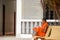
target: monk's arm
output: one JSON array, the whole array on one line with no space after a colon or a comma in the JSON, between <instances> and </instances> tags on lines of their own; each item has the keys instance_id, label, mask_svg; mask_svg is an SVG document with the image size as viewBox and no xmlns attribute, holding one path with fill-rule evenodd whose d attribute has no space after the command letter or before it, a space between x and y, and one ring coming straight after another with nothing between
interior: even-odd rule
<instances>
[{"instance_id":1,"label":"monk's arm","mask_svg":"<svg viewBox=\"0 0 60 40\"><path fill-rule=\"evenodd\" d=\"M42 29L44 29L48 26L47 22L46 24L42 25Z\"/></svg>"},{"instance_id":2,"label":"monk's arm","mask_svg":"<svg viewBox=\"0 0 60 40\"><path fill-rule=\"evenodd\" d=\"M39 25L38 27L34 27L33 29L35 32L39 32L39 30L43 30L42 29Z\"/></svg>"}]
</instances>

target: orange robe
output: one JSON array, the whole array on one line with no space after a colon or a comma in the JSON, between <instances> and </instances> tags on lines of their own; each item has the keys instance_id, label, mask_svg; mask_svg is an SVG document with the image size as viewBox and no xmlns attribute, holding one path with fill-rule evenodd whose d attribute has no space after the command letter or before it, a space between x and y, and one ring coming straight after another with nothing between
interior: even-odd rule
<instances>
[{"instance_id":1,"label":"orange robe","mask_svg":"<svg viewBox=\"0 0 60 40\"><path fill-rule=\"evenodd\" d=\"M42 24L41 28L40 26L36 27L35 27L32 29L36 32L36 36L41 36L41 37L45 36L46 33L44 31L46 27L47 29L48 23L47 22L43 24Z\"/></svg>"}]
</instances>

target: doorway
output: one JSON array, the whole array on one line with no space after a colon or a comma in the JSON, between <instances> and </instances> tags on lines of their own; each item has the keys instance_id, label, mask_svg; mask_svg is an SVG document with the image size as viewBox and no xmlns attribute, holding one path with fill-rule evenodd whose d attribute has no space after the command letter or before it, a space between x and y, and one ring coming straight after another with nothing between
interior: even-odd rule
<instances>
[{"instance_id":1,"label":"doorway","mask_svg":"<svg viewBox=\"0 0 60 40\"><path fill-rule=\"evenodd\" d=\"M15 36L16 34L16 12L14 10L13 14L9 14L9 16L6 12L6 7L3 3L2 7L3 9L3 20L2 31L2 35L5 36Z\"/></svg>"}]
</instances>

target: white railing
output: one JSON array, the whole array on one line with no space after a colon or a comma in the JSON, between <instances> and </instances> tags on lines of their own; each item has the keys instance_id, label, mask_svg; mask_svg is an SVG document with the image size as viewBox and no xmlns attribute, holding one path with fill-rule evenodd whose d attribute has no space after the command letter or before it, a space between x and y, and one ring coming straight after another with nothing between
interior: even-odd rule
<instances>
[{"instance_id":1,"label":"white railing","mask_svg":"<svg viewBox=\"0 0 60 40\"><path fill-rule=\"evenodd\" d=\"M32 28L36 26L41 25L41 22L33 21L21 21L21 33L24 34L32 34L33 32Z\"/></svg>"},{"instance_id":2,"label":"white railing","mask_svg":"<svg viewBox=\"0 0 60 40\"><path fill-rule=\"evenodd\" d=\"M41 24L42 20L30 20L26 19L28 20L21 20L21 36L20 34L21 38L32 38L32 34L34 33L32 29L32 28L37 26L41 26ZM57 23L55 22L60 23L60 21L58 20L48 20L46 21L50 24L48 25L52 25L52 23L53 23ZM57 24L53 24L55 25ZM59 25L60 25L60 24L59 23Z\"/></svg>"},{"instance_id":3,"label":"white railing","mask_svg":"<svg viewBox=\"0 0 60 40\"><path fill-rule=\"evenodd\" d=\"M32 34L33 32L32 28L37 26L41 26L41 24L42 20L21 20L21 34ZM59 20L48 20L46 21L50 23L49 25L53 25L51 23L58 22L60 22Z\"/></svg>"}]
</instances>

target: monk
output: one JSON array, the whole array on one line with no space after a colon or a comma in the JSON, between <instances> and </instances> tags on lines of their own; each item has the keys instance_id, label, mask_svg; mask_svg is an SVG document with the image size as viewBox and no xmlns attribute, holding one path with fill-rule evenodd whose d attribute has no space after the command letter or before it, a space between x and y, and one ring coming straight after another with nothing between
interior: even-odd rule
<instances>
[{"instance_id":1,"label":"monk","mask_svg":"<svg viewBox=\"0 0 60 40\"><path fill-rule=\"evenodd\" d=\"M48 24L45 18L43 18L42 21L42 26L34 27L33 30L37 33L33 36L37 36L44 37L46 33L46 31L45 33L47 26L48 28Z\"/></svg>"}]
</instances>

